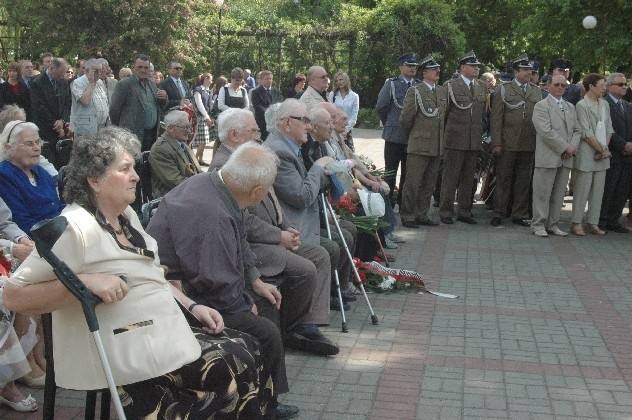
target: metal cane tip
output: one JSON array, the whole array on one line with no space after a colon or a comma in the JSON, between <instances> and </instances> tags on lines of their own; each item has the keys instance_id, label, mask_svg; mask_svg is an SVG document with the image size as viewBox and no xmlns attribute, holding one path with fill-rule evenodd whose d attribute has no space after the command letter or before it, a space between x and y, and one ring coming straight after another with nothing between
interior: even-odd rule
<instances>
[{"instance_id":1,"label":"metal cane tip","mask_svg":"<svg viewBox=\"0 0 632 420\"><path fill-rule=\"evenodd\" d=\"M46 219L35 224L31 230L31 236L35 239L37 239L44 243L50 250L65 230L68 224L67 219L63 216L58 216L52 219Z\"/></svg>"}]
</instances>

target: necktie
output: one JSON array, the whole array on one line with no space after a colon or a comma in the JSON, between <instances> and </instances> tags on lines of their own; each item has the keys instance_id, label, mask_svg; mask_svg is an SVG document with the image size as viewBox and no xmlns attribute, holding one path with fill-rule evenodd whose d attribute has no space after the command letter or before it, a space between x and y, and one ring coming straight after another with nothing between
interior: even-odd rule
<instances>
[{"instance_id":1,"label":"necktie","mask_svg":"<svg viewBox=\"0 0 632 420\"><path fill-rule=\"evenodd\" d=\"M412 85L411 81L408 81L407 83L407 87L410 88Z\"/></svg>"},{"instance_id":2,"label":"necktie","mask_svg":"<svg viewBox=\"0 0 632 420\"><path fill-rule=\"evenodd\" d=\"M55 92L57 92L56 85L56 81L57 80L53 79L51 81L54 93Z\"/></svg>"},{"instance_id":3,"label":"necktie","mask_svg":"<svg viewBox=\"0 0 632 420\"><path fill-rule=\"evenodd\" d=\"M561 100L556 101L558 102L558 104L559 108L563 111L564 110L563 101Z\"/></svg>"},{"instance_id":4,"label":"necktie","mask_svg":"<svg viewBox=\"0 0 632 420\"><path fill-rule=\"evenodd\" d=\"M526 89L527 85L525 84L524 83L521 87L521 88L524 94L525 92L526 94Z\"/></svg>"},{"instance_id":5,"label":"necktie","mask_svg":"<svg viewBox=\"0 0 632 420\"><path fill-rule=\"evenodd\" d=\"M182 83L180 79L179 78L176 82L176 84L180 93L180 94L183 99L186 95L186 93L185 91Z\"/></svg>"},{"instance_id":6,"label":"necktie","mask_svg":"<svg viewBox=\"0 0 632 420\"><path fill-rule=\"evenodd\" d=\"M181 148L183 152L187 158L188 161L194 168L195 166L192 159L190 154L188 152L187 148L188 148L184 143L180 143Z\"/></svg>"},{"instance_id":7,"label":"necktie","mask_svg":"<svg viewBox=\"0 0 632 420\"><path fill-rule=\"evenodd\" d=\"M475 82L471 81L469 87L470 91L473 97L474 93L474 83Z\"/></svg>"},{"instance_id":8,"label":"necktie","mask_svg":"<svg viewBox=\"0 0 632 420\"><path fill-rule=\"evenodd\" d=\"M623 102L624 101L620 99L618 102L618 106L620 111L623 116L625 116L625 112Z\"/></svg>"},{"instance_id":9,"label":"necktie","mask_svg":"<svg viewBox=\"0 0 632 420\"><path fill-rule=\"evenodd\" d=\"M274 208L276 214L276 218L277 226L281 225L283 220L283 218L281 208L273 188L271 187L269 190L268 194L270 198Z\"/></svg>"}]
</instances>

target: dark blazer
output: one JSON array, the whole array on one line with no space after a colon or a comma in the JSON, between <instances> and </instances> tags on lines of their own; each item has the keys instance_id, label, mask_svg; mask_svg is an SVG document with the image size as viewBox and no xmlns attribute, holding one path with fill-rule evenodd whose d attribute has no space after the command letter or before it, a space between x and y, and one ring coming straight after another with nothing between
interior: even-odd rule
<instances>
[{"instance_id":1,"label":"dark blazer","mask_svg":"<svg viewBox=\"0 0 632 420\"><path fill-rule=\"evenodd\" d=\"M261 85L260 85L251 92L251 103L254 109L255 119L262 134L261 138L264 140L269 135L266 129L265 112L271 104L281 102L283 101L283 97L281 91L275 87L271 87L270 94L267 93L265 88Z\"/></svg>"},{"instance_id":2,"label":"dark blazer","mask_svg":"<svg viewBox=\"0 0 632 420\"><path fill-rule=\"evenodd\" d=\"M26 113L27 121L31 121L31 100L28 86L20 79L18 82L18 93L16 94L12 91L9 82L0 84L0 110L5 105L9 105L14 104L24 109Z\"/></svg>"},{"instance_id":3,"label":"dark blazer","mask_svg":"<svg viewBox=\"0 0 632 420\"><path fill-rule=\"evenodd\" d=\"M165 90L167 93L168 99L166 109L170 109L179 106L181 99L187 99L191 100L192 96L191 89L188 83L183 79L181 79L182 84L184 89L185 89L186 95L182 97L176 85L174 80L169 75L164 81L160 83L159 88Z\"/></svg>"},{"instance_id":4,"label":"dark blazer","mask_svg":"<svg viewBox=\"0 0 632 420\"><path fill-rule=\"evenodd\" d=\"M69 85L65 79L56 80L56 91L47 75L45 71L34 79L30 85L31 111L32 122L38 126L39 130L39 134L42 139L49 142L53 145L59 140L58 134L53 128L54 122L60 119L67 123L70 119L71 105L71 95Z\"/></svg>"},{"instance_id":5,"label":"dark blazer","mask_svg":"<svg viewBox=\"0 0 632 420\"><path fill-rule=\"evenodd\" d=\"M623 101L624 111L625 115L621 113L619 106L613 101L609 94L605 98L609 105L612 124L614 131L609 144L609 147L612 153L611 165L621 163L632 164L632 155L623 155L622 152L627 142L632 142L632 106L629 102Z\"/></svg>"}]
</instances>

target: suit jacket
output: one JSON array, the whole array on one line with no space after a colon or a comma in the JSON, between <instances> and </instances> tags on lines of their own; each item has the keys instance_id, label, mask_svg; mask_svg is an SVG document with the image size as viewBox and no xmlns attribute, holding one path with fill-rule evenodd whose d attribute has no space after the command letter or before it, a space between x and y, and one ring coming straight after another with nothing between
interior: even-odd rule
<instances>
[{"instance_id":1,"label":"suit jacket","mask_svg":"<svg viewBox=\"0 0 632 420\"><path fill-rule=\"evenodd\" d=\"M598 117L593 111L586 98L584 98L577 103L576 107L577 119L582 140L579 145L574 162L574 169L580 170L584 172L606 171L610 166L610 159L604 159L594 160L595 150L584 140L586 137L595 136L596 129L598 122L603 116L606 131L606 135L614 132L612 125L610 115L609 104L603 99L598 99L599 108Z\"/></svg>"},{"instance_id":2,"label":"suit jacket","mask_svg":"<svg viewBox=\"0 0 632 420\"><path fill-rule=\"evenodd\" d=\"M425 83L421 83L407 91L400 118L400 125L403 132L408 138L407 153L426 156L438 156L443 153L444 125L444 115L448 101L447 91L445 87L436 85L434 93ZM437 111L437 116L426 116L424 112L430 115Z\"/></svg>"},{"instance_id":3,"label":"suit jacket","mask_svg":"<svg viewBox=\"0 0 632 420\"><path fill-rule=\"evenodd\" d=\"M502 151L526 151L533 152L535 148L535 130L532 120L534 105L542 99L541 91L536 85L526 83L526 92L513 81L511 82L504 82L497 86L494 93L490 117L491 135L491 146L502 146ZM514 109L510 107L523 102L523 106Z\"/></svg>"},{"instance_id":4,"label":"suit jacket","mask_svg":"<svg viewBox=\"0 0 632 420\"><path fill-rule=\"evenodd\" d=\"M63 79L55 80L56 88L55 90L45 71L34 79L30 84L31 106L31 112L32 122L38 126L39 130L39 134L42 139L49 142L53 145L59 140L58 134L53 128L55 121L60 120L66 122L70 121L71 103L71 94L67 80Z\"/></svg>"},{"instance_id":5,"label":"suit jacket","mask_svg":"<svg viewBox=\"0 0 632 420\"><path fill-rule=\"evenodd\" d=\"M271 104L281 102L283 101L283 97L281 91L273 86L270 90L270 94L267 93L265 88L261 85L251 91L251 105L253 106L254 110L255 119L262 133L262 138L265 139L268 134L265 119L265 112Z\"/></svg>"},{"instance_id":6,"label":"suit jacket","mask_svg":"<svg viewBox=\"0 0 632 420\"><path fill-rule=\"evenodd\" d=\"M306 107L308 112L312 109L318 104L326 101L320 93L312 87L308 86L301 96L299 100L304 103Z\"/></svg>"},{"instance_id":7,"label":"suit jacket","mask_svg":"<svg viewBox=\"0 0 632 420\"><path fill-rule=\"evenodd\" d=\"M456 79L449 80L443 85L448 89L449 99L446 114L445 138L444 145L445 148L457 150L476 151L480 149L484 120L486 116L486 102L487 88L484 82L474 79L474 91L473 95L461 76ZM452 95L449 94L451 89Z\"/></svg>"},{"instance_id":8,"label":"suit jacket","mask_svg":"<svg viewBox=\"0 0 632 420\"><path fill-rule=\"evenodd\" d=\"M408 139L400 126L400 117L405 96L409 88L404 78L400 76L387 79L379 92L376 106L376 110L384 127L382 137L384 140L395 143L406 144ZM421 82L417 79L412 79L412 86L415 86Z\"/></svg>"},{"instance_id":9,"label":"suit jacket","mask_svg":"<svg viewBox=\"0 0 632 420\"><path fill-rule=\"evenodd\" d=\"M144 104L141 98L144 94L138 78L134 74L118 82L110 103L110 116L112 124L128 129L142 142L144 131ZM153 130L157 137L161 109L166 105L166 100L161 100L156 97L156 84L152 81L148 79L144 82L147 83L154 97L157 109L157 115L155 124Z\"/></svg>"},{"instance_id":10,"label":"suit jacket","mask_svg":"<svg viewBox=\"0 0 632 420\"><path fill-rule=\"evenodd\" d=\"M322 187L328 185L329 181L322 168L318 165L313 165L308 171L299 157L293 151L287 143L283 136L276 132L269 136L264 145L270 148L279 158L280 162L274 184L274 190L283 209L284 215L288 216L301 235L302 240L308 243L320 244L319 192Z\"/></svg>"},{"instance_id":11,"label":"suit jacket","mask_svg":"<svg viewBox=\"0 0 632 420\"><path fill-rule=\"evenodd\" d=\"M16 95L11 89L8 81L4 83L0 84L0 110L5 105L14 104L24 109L26 113L27 121L32 121L31 106L31 99L29 89L20 77L18 81L18 92Z\"/></svg>"},{"instance_id":12,"label":"suit jacket","mask_svg":"<svg viewBox=\"0 0 632 420\"><path fill-rule=\"evenodd\" d=\"M549 95L547 97L537 102L534 108L532 119L536 133L535 163L535 167L546 168L555 168L563 166L569 168L573 168L573 158L562 160L561 156L568 146L571 145L578 147L580 140L580 130L577 120L575 108L571 103L564 101L564 111L561 110L553 96Z\"/></svg>"},{"instance_id":13,"label":"suit jacket","mask_svg":"<svg viewBox=\"0 0 632 420\"><path fill-rule=\"evenodd\" d=\"M182 149L178 141L166 132L153 144L149 156L149 160L152 171L151 182L152 180L152 193L154 198L161 197L188 178L194 175L202 172L201 168L190 147L186 146L186 154Z\"/></svg>"},{"instance_id":14,"label":"suit jacket","mask_svg":"<svg viewBox=\"0 0 632 420\"><path fill-rule=\"evenodd\" d=\"M610 112L612 124L614 131L609 144L609 148L612 153L611 161L611 165L615 165L621 163L632 164L632 155L623 155L622 152L627 142L632 142L632 106L629 102L623 101L624 112L622 113L618 105L613 100L611 96L607 95L605 99L610 104Z\"/></svg>"},{"instance_id":15,"label":"suit jacket","mask_svg":"<svg viewBox=\"0 0 632 420\"><path fill-rule=\"evenodd\" d=\"M164 81L160 83L159 88L165 90L167 93L168 99L166 109L170 109L179 106L181 99L187 99L192 100L192 96L191 89L189 85L184 79L180 79L186 94L183 97L180 93L173 78L168 76Z\"/></svg>"}]
</instances>

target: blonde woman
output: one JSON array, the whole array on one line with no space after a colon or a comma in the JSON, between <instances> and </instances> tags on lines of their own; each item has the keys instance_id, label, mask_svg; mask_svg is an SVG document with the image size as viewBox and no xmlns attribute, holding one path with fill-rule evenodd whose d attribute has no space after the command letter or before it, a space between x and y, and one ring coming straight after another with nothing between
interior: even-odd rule
<instances>
[{"instance_id":1,"label":"blonde woman","mask_svg":"<svg viewBox=\"0 0 632 420\"><path fill-rule=\"evenodd\" d=\"M345 142L350 149L354 150L353 144L353 140L351 132L356 123L359 110L359 95L351 90L351 86L350 79L347 73L343 71L338 71L334 76L333 90L329 94L329 101L345 112L348 118L348 122L345 128Z\"/></svg>"}]
</instances>

